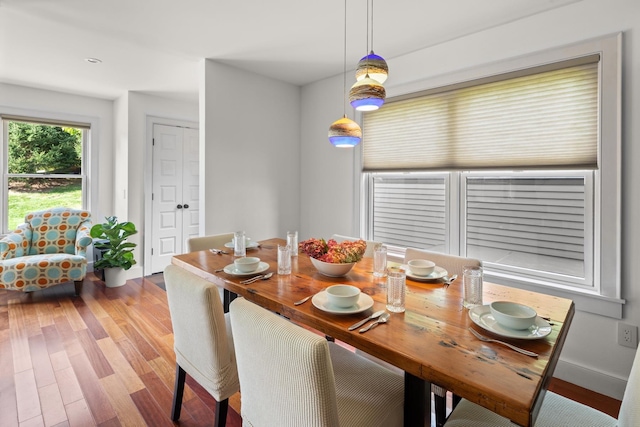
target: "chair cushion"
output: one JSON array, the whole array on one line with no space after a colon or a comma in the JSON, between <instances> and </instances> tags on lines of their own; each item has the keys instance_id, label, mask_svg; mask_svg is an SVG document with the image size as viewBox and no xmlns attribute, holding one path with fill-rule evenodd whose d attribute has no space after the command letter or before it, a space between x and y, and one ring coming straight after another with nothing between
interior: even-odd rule
<instances>
[{"instance_id":1,"label":"chair cushion","mask_svg":"<svg viewBox=\"0 0 640 427\"><path fill-rule=\"evenodd\" d=\"M28 254L32 255L58 253L63 252L69 254L76 254L76 234L82 224L90 219L90 213L87 211L64 208L54 208L47 210L34 212L26 215L25 220L31 227L33 233ZM89 236L87 244L92 243Z\"/></svg>"},{"instance_id":2,"label":"chair cushion","mask_svg":"<svg viewBox=\"0 0 640 427\"><path fill-rule=\"evenodd\" d=\"M617 426L617 421L608 415L582 404L563 397L552 392L547 392L534 427L598 427ZM447 427L511 427L515 426L510 421L480 406L463 399L455 408L445 425Z\"/></svg>"},{"instance_id":3,"label":"chair cushion","mask_svg":"<svg viewBox=\"0 0 640 427\"><path fill-rule=\"evenodd\" d=\"M4 260L0 266L0 288L24 291L33 291L43 289L52 285L73 281L78 281L84 279L86 272L86 258L78 255L64 254L45 254L41 255L27 256Z\"/></svg>"}]
</instances>

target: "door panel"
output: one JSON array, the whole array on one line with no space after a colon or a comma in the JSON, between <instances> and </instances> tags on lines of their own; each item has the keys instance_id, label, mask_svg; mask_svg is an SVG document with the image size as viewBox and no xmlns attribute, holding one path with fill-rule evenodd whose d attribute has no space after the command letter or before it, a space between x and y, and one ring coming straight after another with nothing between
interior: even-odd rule
<instances>
[{"instance_id":1,"label":"door panel","mask_svg":"<svg viewBox=\"0 0 640 427\"><path fill-rule=\"evenodd\" d=\"M200 231L199 228L200 205L199 194L199 137L198 130L185 128L184 130L183 171L183 191L182 198L184 204L189 206L183 210L183 219L182 246L181 253L186 251L187 246L186 242L188 238L198 236Z\"/></svg>"},{"instance_id":2,"label":"door panel","mask_svg":"<svg viewBox=\"0 0 640 427\"><path fill-rule=\"evenodd\" d=\"M152 203L152 272L161 272L171 261L172 256L183 253L186 247L186 239L192 235L199 235L199 197L198 130L155 124L154 129Z\"/></svg>"}]
</instances>

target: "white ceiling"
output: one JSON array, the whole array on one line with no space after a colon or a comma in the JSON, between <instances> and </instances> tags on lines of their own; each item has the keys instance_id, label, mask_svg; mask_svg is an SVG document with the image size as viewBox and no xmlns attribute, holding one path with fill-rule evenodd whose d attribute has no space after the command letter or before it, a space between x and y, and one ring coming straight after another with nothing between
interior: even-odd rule
<instances>
[{"instance_id":1,"label":"white ceiling","mask_svg":"<svg viewBox=\"0 0 640 427\"><path fill-rule=\"evenodd\" d=\"M180 0L0 0L0 82L113 99L129 90L184 99L197 99L199 62L205 57L298 85L302 85L341 73L343 69L344 0L324 0L312 2L307 0ZM578 0L375 0L374 5L374 51L389 60L404 54L574 2ZM351 70L367 50L367 0L349 0L347 6L347 65ZM87 57L100 58L102 63L92 64L85 61Z\"/></svg>"}]
</instances>

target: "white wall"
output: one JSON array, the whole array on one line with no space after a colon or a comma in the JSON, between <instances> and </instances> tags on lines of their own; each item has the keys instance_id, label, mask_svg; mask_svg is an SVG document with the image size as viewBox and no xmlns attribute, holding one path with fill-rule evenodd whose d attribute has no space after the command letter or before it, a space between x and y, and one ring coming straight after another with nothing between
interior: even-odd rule
<instances>
[{"instance_id":1,"label":"white wall","mask_svg":"<svg viewBox=\"0 0 640 427\"><path fill-rule=\"evenodd\" d=\"M385 85L390 96L396 88L461 70L622 31L623 35L623 78L622 247L622 269L623 297L627 302L623 312L625 322L640 326L640 289L635 282L633 267L640 257L640 223L636 220L640 202L640 195L634 185L640 178L640 169L634 166L640 161L640 147L636 141L640 132L640 121L632 119L640 114L640 3L636 0L584 0L564 7L392 59L387 58L391 75ZM326 139L326 130L333 121L341 116L342 76L305 86L302 91L302 153L301 239L311 236L327 236L342 229L357 210L358 197L352 194L355 178L352 156L360 156L359 151L347 152L332 148ZM636 351L616 344L617 320L578 311L574 319L555 375L571 382L620 399ZM359 228L352 226L345 234L357 233Z\"/></svg>"},{"instance_id":2,"label":"white wall","mask_svg":"<svg viewBox=\"0 0 640 427\"><path fill-rule=\"evenodd\" d=\"M301 174L300 179L302 186L301 198L300 241L312 237L328 239L333 234L356 236L360 235L356 219L358 208L355 204L357 183L355 183L353 173L356 160L360 155L360 148L336 148L328 141L328 131L333 122L343 117L345 110L343 92L343 76L341 75L302 88L302 107ZM348 118L354 120L354 112L346 100ZM348 70L347 84L352 84L352 72Z\"/></svg>"},{"instance_id":3,"label":"white wall","mask_svg":"<svg viewBox=\"0 0 640 427\"><path fill-rule=\"evenodd\" d=\"M200 72L200 129L201 175L204 179L204 184L201 188L205 217L200 219L205 225L205 234L215 234L244 229L248 236L256 240L278 236L284 238L288 229L298 229L300 198L300 88L295 86L209 60L203 60Z\"/></svg>"},{"instance_id":4,"label":"white wall","mask_svg":"<svg viewBox=\"0 0 640 427\"><path fill-rule=\"evenodd\" d=\"M112 181L114 190L111 195L114 209L99 219L114 215L121 221L126 221L128 217L128 210L126 194L128 183L128 155L129 133L129 94L127 93L118 98L114 102L114 153L116 153L112 170Z\"/></svg>"},{"instance_id":5,"label":"white wall","mask_svg":"<svg viewBox=\"0 0 640 427\"><path fill-rule=\"evenodd\" d=\"M14 114L27 116L65 120L92 122L91 141L88 154L90 158L89 184L92 189L92 197L88 205L94 219L103 217L112 210L113 176L112 172L113 154L113 105L112 101L69 94L0 83L0 113Z\"/></svg>"},{"instance_id":6,"label":"white wall","mask_svg":"<svg viewBox=\"0 0 640 427\"><path fill-rule=\"evenodd\" d=\"M168 125L174 120L193 122L198 122L198 104L194 102L187 102L134 92L128 92L115 102L115 114L118 119L117 123L116 160L112 179L115 184L113 193L115 213L121 221L132 221L140 232L129 239L137 245L134 254L137 264L127 272L127 278L142 277L145 258L150 255L146 243L149 242L147 234L150 230L150 217L144 209L150 205L149 192L144 189L150 187L151 151L147 144L154 130L148 127L148 117L158 118L158 123L163 123L163 117Z\"/></svg>"}]
</instances>

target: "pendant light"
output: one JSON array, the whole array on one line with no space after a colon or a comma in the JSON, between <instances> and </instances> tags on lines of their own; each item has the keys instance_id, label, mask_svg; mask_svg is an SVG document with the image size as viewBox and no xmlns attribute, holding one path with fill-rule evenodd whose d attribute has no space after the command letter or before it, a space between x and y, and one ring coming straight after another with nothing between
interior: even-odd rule
<instances>
[{"instance_id":1,"label":"pendant light","mask_svg":"<svg viewBox=\"0 0 640 427\"><path fill-rule=\"evenodd\" d=\"M384 103L386 96L386 90L379 81L372 78L369 72L378 71L373 69L370 60L371 55L367 55L363 58L364 62L364 78L358 80L351 88L349 94L350 103L357 111L371 111L379 109ZM367 0L367 51L369 51L369 33L368 29L369 19L368 13L369 5ZM373 50L370 52L373 54Z\"/></svg>"},{"instance_id":2,"label":"pendant light","mask_svg":"<svg viewBox=\"0 0 640 427\"><path fill-rule=\"evenodd\" d=\"M360 143L362 136L362 131L358 124L352 120L348 118L345 111L342 118L337 120L330 126L328 134L329 140L335 147L347 148L356 146ZM346 44L347 38L347 4L346 0L344 2L344 57L343 62L344 66L343 75L343 111L345 110L346 98L346 54L347 48Z\"/></svg>"},{"instance_id":3,"label":"pendant light","mask_svg":"<svg viewBox=\"0 0 640 427\"><path fill-rule=\"evenodd\" d=\"M385 82L388 76L388 66L383 57L375 54L373 48L374 26L374 21L373 0L371 0L371 30L370 34L371 40L371 49L370 53L362 58L359 62L356 71L355 76L357 81L364 79L367 73L368 73L371 78L377 81L381 84ZM369 20L367 20L367 32L369 35ZM368 8L368 0L367 1L367 10Z\"/></svg>"}]
</instances>

